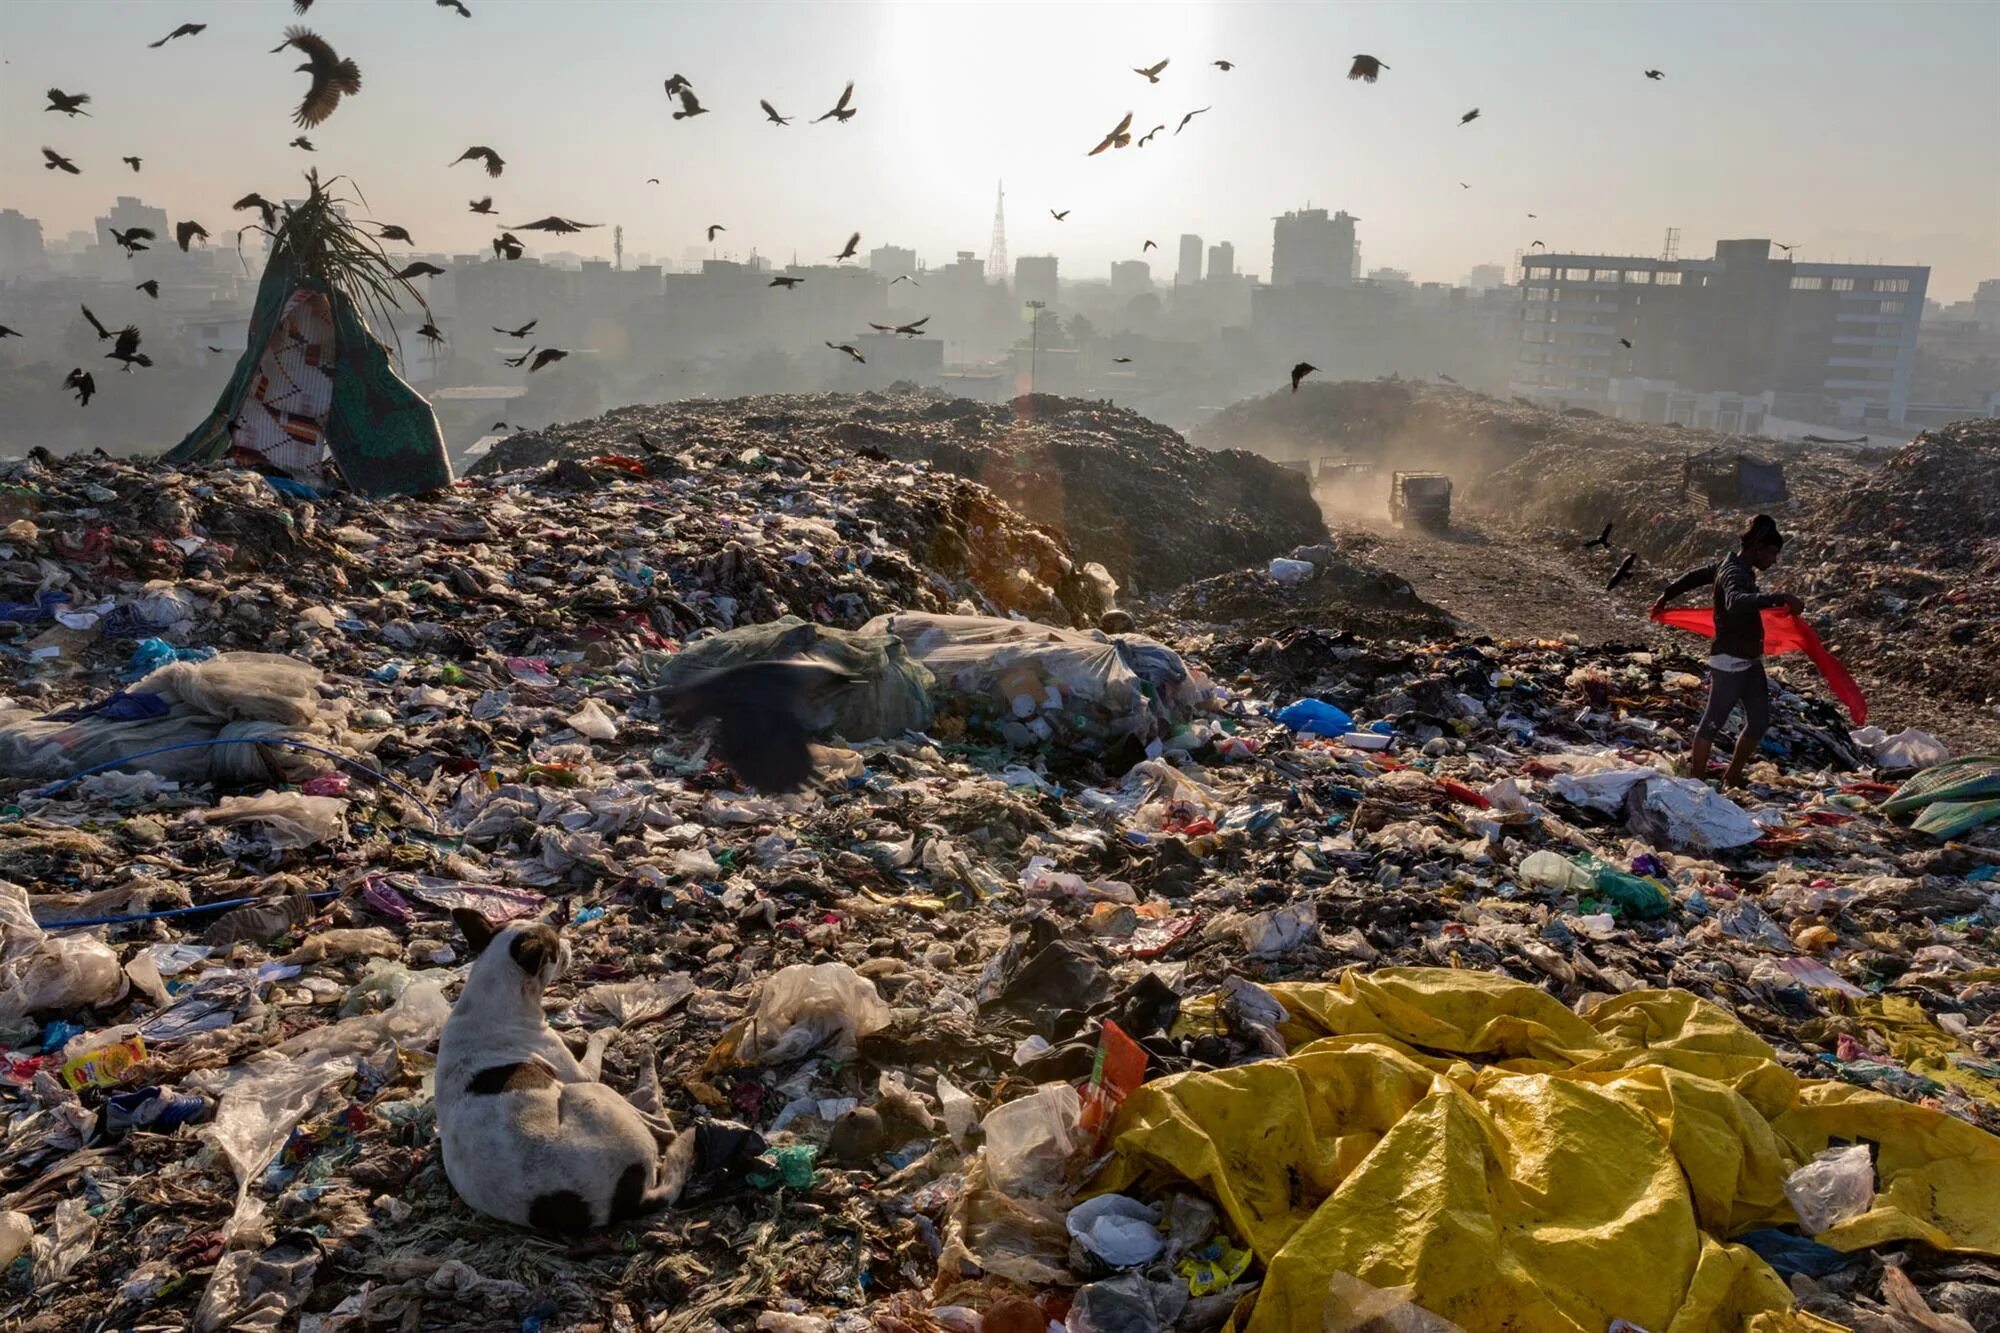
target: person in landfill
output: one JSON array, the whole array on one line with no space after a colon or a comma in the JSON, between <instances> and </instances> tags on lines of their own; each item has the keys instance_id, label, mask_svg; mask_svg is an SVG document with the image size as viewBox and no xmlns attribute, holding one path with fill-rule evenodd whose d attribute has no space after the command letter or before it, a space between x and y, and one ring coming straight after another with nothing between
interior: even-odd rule
<instances>
[{"instance_id":1,"label":"person in landfill","mask_svg":"<svg viewBox=\"0 0 2000 1333\"><path fill-rule=\"evenodd\" d=\"M1741 546L1718 563L1692 569L1667 585L1653 605L1654 613L1664 610L1675 598L1708 584L1712 589L1715 630L1707 704L1697 726L1689 755L1689 776L1707 779L1712 743L1735 707L1740 703L1746 720L1723 779L1725 787L1741 786L1743 772L1769 725L1769 691L1763 663L1764 641L1762 610L1782 606L1796 614L1804 610L1800 598L1788 593L1761 593L1756 574L1775 565L1785 540L1770 515L1758 513L1742 536Z\"/></svg>"}]
</instances>

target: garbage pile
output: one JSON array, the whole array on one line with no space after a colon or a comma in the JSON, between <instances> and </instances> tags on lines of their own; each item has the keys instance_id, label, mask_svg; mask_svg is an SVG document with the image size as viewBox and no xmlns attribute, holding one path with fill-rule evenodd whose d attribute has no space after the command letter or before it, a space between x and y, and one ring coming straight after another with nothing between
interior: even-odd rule
<instances>
[{"instance_id":1,"label":"garbage pile","mask_svg":"<svg viewBox=\"0 0 2000 1333\"><path fill-rule=\"evenodd\" d=\"M2000 757L1869 759L1815 694L1783 690L1748 790L1727 795L1675 772L1702 699L1697 659L1638 646L1472 639L1447 625L1283 618L1341 614L1350 561L1289 543L1221 585L1108 611L1064 542L974 483L779 425L666 431L648 409L566 428L559 462L521 456L445 494L373 505L281 494L248 472L154 470L99 458L14 465L0 479L0 728L23 729L34 768L0 772L0 1320L12 1327L707 1329L1122 1333L1145 1328L1992 1328L2000 1306L2000 910ZM439 1150L438 1040L485 934L513 923L509 957L549 979L538 1008L574 1061L482 1065L464 1096L529 1099L575 1062L665 1133L675 1203L578 1233L493 1220L459 1197ZM847 682L811 719L817 780L793 796L750 791L659 694L719 665L804 656L840 667Z\"/></svg>"}]
</instances>

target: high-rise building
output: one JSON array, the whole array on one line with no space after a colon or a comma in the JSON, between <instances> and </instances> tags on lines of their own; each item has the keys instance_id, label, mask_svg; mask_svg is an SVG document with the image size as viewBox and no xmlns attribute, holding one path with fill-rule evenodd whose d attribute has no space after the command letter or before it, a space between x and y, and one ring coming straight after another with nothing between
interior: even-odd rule
<instances>
[{"instance_id":1,"label":"high-rise building","mask_svg":"<svg viewBox=\"0 0 2000 1333\"><path fill-rule=\"evenodd\" d=\"M0 209L0 276L11 276L41 269L46 262L42 229L38 220L24 216L17 209Z\"/></svg>"},{"instance_id":2,"label":"high-rise building","mask_svg":"<svg viewBox=\"0 0 2000 1333\"><path fill-rule=\"evenodd\" d=\"M1343 286L1353 281L1356 268L1356 219L1343 211L1330 216L1326 210L1308 208L1286 213L1274 220L1274 232L1271 286L1286 286L1306 282Z\"/></svg>"},{"instance_id":3,"label":"high-rise building","mask_svg":"<svg viewBox=\"0 0 2000 1333\"><path fill-rule=\"evenodd\" d=\"M1014 273L1015 297L1019 302L1040 301L1052 306L1058 303L1058 258L1053 255L1040 256L1022 256L1016 259Z\"/></svg>"},{"instance_id":4,"label":"high-rise building","mask_svg":"<svg viewBox=\"0 0 2000 1333\"><path fill-rule=\"evenodd\" d=\"M868 267L871 272L891 281L900 276L913 276L916 272L916 252L912 249L888 245L871 250L868 257Z\"/></svg>"},{"instance_id":5,"label":"high-rise building","mask_svg":"<svg viewBox=\"0 0 2000 1333\"><path fill-rule=\"evenodd\" d=\"M1464 285L1475 291L1490 290L1506 284L1506 267L1499 264L1481 264L1473 267L1467 277Z\"/></svg>"},{"instance_id":6,"label":"high-rise building","mask_svg":"<svg viewBox=\"0 0 2000 1333\"><path fill-rule=\"evenodd\" d=\"M996 183L996 208L986 267L986 275L989 281L1005 282L1007 270L1007 249L1004 218L1004 181Z\"/></svg>"},{"instance_id":7,"label":"high-rise building","mask_svg":"<svg viewBox=\"0 0 2000 1333\"><path fill-rule=\"evenodd\" d=\"M1202 274L1203 244L1200 235L1182 234L1179 241L1179 257L1175 281L1177 285L1192 285L1200 282Z\"/></svg>"},{"instance_id":8,"label":"high-rise building","mask_svg":"<svg viewBox=\"0 0 2000 1333\"><path fill-rule=\"evenodd\" d=\"M1224 241L1208 247L1207 276L1212 283L1232 279L1235 275L1234 250L1232 242Z\"/></svg>"},{"instance_id":9,"label":"high-rise building","mask_svg":"<svg viewBox=\"0 0 2000 1333\"><path fill-rule=\"evenodd\" d=\"M1150 293L1153 288L1149 264L1142 260L1125 260L1112 263L1110 273L1110 288L1112 296L1128 298Z\"/></svg>"}]
</instances>

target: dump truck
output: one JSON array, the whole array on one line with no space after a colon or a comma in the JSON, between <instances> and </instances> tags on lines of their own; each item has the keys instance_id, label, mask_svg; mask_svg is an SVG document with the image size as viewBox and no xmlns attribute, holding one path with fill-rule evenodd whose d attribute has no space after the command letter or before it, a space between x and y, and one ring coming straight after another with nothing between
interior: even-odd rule
<instances>
[{"instance_id":1,"label":"dump truck","mask_svg":"<svg viewBox=\"0 0 2000 1333\"><path fill-rule=\"evenodd\" d=\"M1392 477L1389 500L1391 518L1400 526L1442 531L1449 527L1452 481L1444 473L1432 471L1394 471Z\"/></svg>"}]
</instances>

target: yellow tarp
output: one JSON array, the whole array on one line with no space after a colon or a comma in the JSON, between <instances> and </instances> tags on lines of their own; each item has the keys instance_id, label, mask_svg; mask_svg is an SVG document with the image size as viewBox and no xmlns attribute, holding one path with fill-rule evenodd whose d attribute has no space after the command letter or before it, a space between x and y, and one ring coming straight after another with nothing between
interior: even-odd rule
<instances>
[{"instance_id":1,"label":"yellow tarp","mask_svg":"<svg viewBox=\"0 0 2000 1333\"><path fill-rule=\"evenodd\" d=\"M1114 1127L1113 1156L1095 1187L1143 1192L1179 1179L1204 1189L1267 1270L1245 1333L1318 1333L1330 1275L1346 1271L1378 1287L1414 1286L1416 1303L1474 1333L1599 1333L1619 1317L1658 1333L1738 1329L1758 1333L1828 1327L1790 1312L1791 1293L1775 1272L1730 1236L1797 1220L1781 1189L1788 1173L1836 1137L1877 1142L1880 1189L1872 1212L1819 1238L1842 1249L1915 1238L1946 1249L2000 1254L2000 1140L1946 1115L1844 1085L1802 1081L1779 1065L1771 1048L1723 1010L1685 992L1643 991L1612 999L1583 1019L1544 992L1498 975L1456 970L1390 969L1325 983L1271 986L1288 1011L1286 1059L1150 1081L1126 1099Z\"/></svg>"}]
</instances>

